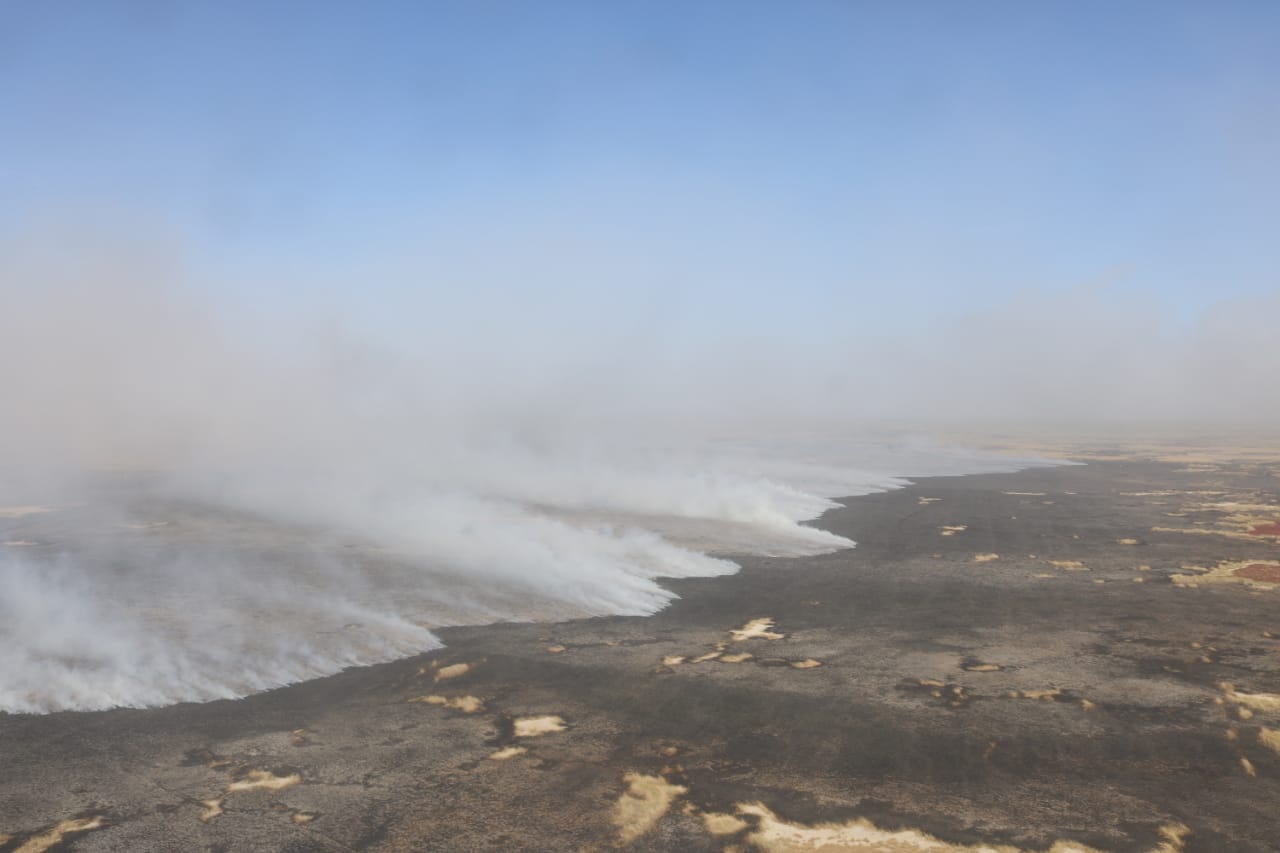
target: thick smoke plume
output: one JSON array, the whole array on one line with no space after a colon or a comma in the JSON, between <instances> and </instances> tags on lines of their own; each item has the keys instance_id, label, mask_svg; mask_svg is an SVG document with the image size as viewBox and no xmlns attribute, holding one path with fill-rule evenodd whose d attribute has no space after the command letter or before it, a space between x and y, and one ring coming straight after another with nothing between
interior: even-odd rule
<instances>
[{"instance_id":1,"label":"thick smoke plume","mask_svg":"<svg viewBox=\"0 0 1280 853\"><path fill-rule=\"evenodd\" d=\"M229 697L437 646L432 628L467 622L651 613L671 599L657 578L732 573L734 553L810 554L854 544L805 524L833 505L830 498L899 486L904 475L1008 469L1034 461L965 451L850 423L872 415L925 426L962 418L1275 416L1277 355L1259 319L1276 304L1224 306L1196 328L1180 329L1097 292L1013 306L937 328L929 342L834 337L800 348L638 332L626 316L553 316L544 308L459 298L413 306L393 333L347 316L336 306L269 305L271 293L212 296L206 282L190 280L177 253L120 240L96 242L80 236L57 245L33 239L0 251L0 388L5 403L0 424L0 711L41 712Z\"/></svg>"}]
</instances>

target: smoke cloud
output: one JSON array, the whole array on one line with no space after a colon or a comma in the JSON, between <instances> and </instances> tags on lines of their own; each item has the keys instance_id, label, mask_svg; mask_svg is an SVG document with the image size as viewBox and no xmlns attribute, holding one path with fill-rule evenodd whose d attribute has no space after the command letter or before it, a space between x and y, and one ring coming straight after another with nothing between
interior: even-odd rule
<instances>
[{"instance_id":1,"label":"smoke cloud","mask_svg":"<svg viewBox=\"0 0 1280 853\"><path fill-rule=\"evenodd\" d=\"M923 438L937 426L975 420L1212 419L1242 423L1280 414L1274 382L1279 357L1266 332L1276 299L1224 303L1188 327L1150 306L1093 289L1042 296L933 325L912 338L831 335L792 347L733 335L664 337L662 318L501 304L494 293L406 303L401 328L379 330L336 304L260 307L258 294L221 295L191 276L180 253L158 240L107 239L79 234L8 245L0 255L0 387L5 403L0 428L0 711L25 712L140 706L235 696L435 647L433 629L451 624L654 612L672 598L658 578L730 574L735 554L803 555L855 544L806 524L834 505L830 498L898 487L906 476L1011 469L1041 461L967 450Z\"/></svg>"}]
</instances>

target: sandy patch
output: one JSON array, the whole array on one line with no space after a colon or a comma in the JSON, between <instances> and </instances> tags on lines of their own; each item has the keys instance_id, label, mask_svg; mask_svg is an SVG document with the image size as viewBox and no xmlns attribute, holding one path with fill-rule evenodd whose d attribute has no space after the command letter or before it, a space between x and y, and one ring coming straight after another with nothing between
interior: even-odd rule
<instances>
[{"instance_id":1,"label":"sandy patch","mask_svg":"<svg viewBox=\"0 0 1280 853\"><path fill-rule=\"evenodd\" d=\"M822 666L822 662L811 658L790 662L790 666L795 669L809 669Z\"/></svg>"},{"instance_id":2,"label":"sandy patch","mask_svg":"<svg viewBox=\"0 0 1280 853\"><path fill-rule=\"evenodd\" d=\"M1176 528L1166 527L1152 528L1160 532L1173 532L1196 535L1215 535L1250 541L1262 540L1280 543L1280 506L1275 504L1234 500L1197 503L1182 507L1183 515L1193 512L1214 514L1218 516L1211 526L1203 526Z\"/></svg>"},{"instance_id":3,"label":"sandy patch","mask_svg":"<svg viewBox=\"0 0 1280 853\"><path fill-rule=\"evenodd\" d=\"M686 662L687 658L682 655L667 655L662 658L662 664L668 667L672 667L680 665Z\"/></svg>"},{"instance_id":4,"label":"sandy patch","mask_svg":"<svg viewBox=\"0 0 1280 853\"><path fill-rule=\"evenodd\" d=\"M1231 500L1200 503L1193 506L1197 510L1224 513L1231 515L1246 513L1261 513L1271 515L1280 515L1280 505L1273 503L1265 503Z\"/></svg>"},{"instance_id":5,"label":"sandy patch","mask_svg":"<svg viewBox=\"0 0 1280 853\"><path fill-rule=\"evenodd\" d=\"M1002 493L1011 496L1045 497L1047 493L1043 492L1016 491L1006 491Z\"/></svg>"},{"instance_id":6,"label":"sandy patch","mask_svg":"<svg viewBox=\"0 0 1280 853\"><path fill-rule=\"evenodd\" d=\"M969 672L991 672L1000 671L1004 668L997 664L978 662L971 662L960 665L962 669Z\"/></svg>"},{"instance_id":7,"label":"sandy patch","mask_svg":"<svg viewBox=\"0 0 1280 853\"><path fill-rule=\"evenodd\" d=\"M967 525L944 525L939 528L940 535L945 536L953 536L966 530L967 530Z\"/></svg>"},{"instance_id":8,"label":"sandy patch","mask_svg":"<svg viewBox=\"0 0 1280 853\"><path fill-rule=\"evenodd\" d=\"M1227 682L1223 682L1218 685L1226 700L1249 710L1270 713L1280 713L1280 694L1262 693L1248 693L1237 691L1233 684Z\"/></svg>"},{"instance_id":9,"label":"sandy patch","mask_svg":"<svg viewBox=\"0 0 1280 853\"><path fill-rule=\"evenodd\" d=\"M1169 577L1176 586L1191 588L1206 584L1243 584L1252 588L1264 590L1275 589L1280 583L1280 561L1270 560L1225 561L1210 569L1203 569L1193 566L1184 566L1184 568L1198 572L1197 574L1176 574Z\"/></svg>"},{"instance_id":10,"label":"sandy patch","mask_svg":"<svg viewBox=\"0 0 1280 853\"><path fill-rule=\"evenodd\" d=\"M64 820L42 833L31 837L19 847L14 853L43 853L62 843L69 836L76 835L101 828L107 824L102 815L93 817Z\"/></svg>"},{"instance_id":11,"label":"sandy patch","mask_svg":"<svg viewBox=\"0 0 1280 853\"><path fill-rule=\"evenodd\" d=\"M1275 753L1280 755L1280 731L1275 730L1264 727L1260 727L1258 734L1258 740L1261 745Z\"/></svg>"},{"instance_id":12,"label":"sandy patch","mask_svg":"<svg viewBox=\"0 0 1280 853\"><path fill-rule=\"evenodd\" d=\"M954 709L959 709L967 706L971 698L966 688L958 684L934 679L907 680L899 689L911 692L924 692L939 705Z\"/></svg>"},{"instance_id":13,"label":"sandy patch","mask_svg":"<svg viewBox=\"0 0 1280 853\"><path fill-rule=\"evenodd\" d=\"M1034 853L1029 849L1000 844L957 844L944 841L917 829L884 830L866 819L857 819L843 823L825 823L809 825L784 821L760 802L737 805L737 814L757 818L756 828L747 837L747 841L768 853L926 853ZM1149 853L1181 853L1190 828L1177 824L1159 828L1161 840ZM1102 853L1096 849L1080 843L1058 840L1043 853Z\"/></svg>"},{"instance_id":14,"label":"sandy patch","mask_svg":"<svg viewBox=\"0 0 1280 853\"><path fill-rule=\"evenodd\" d=\"M611 819L618 831L618 837L621 844L630 844L651 830L668 811L676 799L687 792L687 788L667 782L662 776L628 773L623 777L628 786L615 803Z\"/></svg>"},{"instance_id":15,"label":"sandy patch","mask_svg":"<svg viewBox=\"0 0 1280 853\"><path fill-rule=\"evenodd\" d=\"M747 822L731 814L721 813L703 813L702 818L707 832L712 835L718 836L733 835L749 827Z\"/></svg>"},{"instance_id":16,"label":"sandy patch","mask_svg":"<svg viewBox=\"0 0 1280 853\"><path fill-rule=\"evenodd\" d=\"M981 436L971 434L963 435L973 446L989 447L1007 452L1014 451L1054 458L1080 459L1087 458L1094 461L1147 459L1193 466L1200 465L1212 466L1223 463L1246 464L1269 464L1280 460L1271 434L1244 437L1230 445L1217 440L1212 443L1200 443L1179 434L1154 433L1146 436L1128 436L1121 450L1115 450L1111 440L1098 437L1082 437L1077 434L1048 437L1041 435L1035 440L1002 440L996 445Z\"/></svg>"},{"instance_id":17,"label":"sandy patch","mask_svg":"<svg viewBox=\"0 0 1280 853\"><path fill-rule=\"evenodd\" d=\"M318 815L315 813L310 812L296 811L291 816L292 822L297 825L301 825L309 823L315 820Z\"/></svg>"},{"instance_id":18,"label":"sandy patch","mask_svg":"<svg viewBox=\"0 0 1280 853\"><path fill-rule=\"evenodd\" d=\"M774 620L769 617L761 617L747 622L741 629L731 629L732 640L736 642L754 639L777 640L785 638L786 634L776 633L771 630L775 624Z\"/></svg>"},{"instance_id":19,"label":"sandy patch","mask_svg":"<svg viewBox=\"0 0 1280 853\"><path fill-rule=\"evenodd\" d=\"M1246 775L1252 778L1256 778L1257 775L1256 768L1248 758L1243 756L1239 759L1242 768Z\"/></svg>"},{"instance_id":20,"label":"sandy patch","mask_svg":"<svg viewBox=\"0 0 1280 853\"><path fill-rule=\"evenodd\" d=\"M1272 563L1252 562L1242 568L1236 570L1235 575L1241 578L1267 584L1280 584L1280 566Z\"/></svg>"},{"instance_id":21,"label":"sandy patch","mask_svg":"<svg viewBox=\"0 0 1280 853\"><path fill-rule=\"evenodd\" d=\"M719 661L722 663L733 664L746 662L754 658L754 655L748 652L741 652L743 653L728 654L720 656Z\"/></svg>"},{"instance_id":22,"label":"sandy patch","mask_svg":"<svg viewBox=\"0 0 1280 853\"><path fill-rule=\"evenodd\" d=\"M301 782L301 776L295 773L284 776L279 776L267 770L254 769L247 772L243 778L231 782L225 790L227 794L258 790L280 791L295 786Z\"/></svg>"},{"instance_id":23,"label":"sandy patch","mask_svg":"<svg viewBox=\"0 0 1280 853\"><path fill-rule=\"evenodd\" d=\"M469 714L476 713L485 709L482 700L475 696L447 697L436 695L428 695L408 699L409 702L435 705Z\"/></svg>"},{"instance_id":24,"label":"sandy patch","mask_svg":"<svg viewBox=\"0 0 1280 853\"><path fill-rule=\"evenodd\" d=\"M437 682L454 678L464 675L471 671L472 665L468 663L459 663L443 667L436 671L433 679Z\"/></svg>"},{"instance_id":25,"label":"sandy patch","mask_svg":"<svg viewBox=\"0 0 1280 853\"><path fill-rule=\"evenodd\" d=\"M926 505L937 502L941 500L941 498L935 497L922 497L917 498L917 504L922 505Z\"/></svg>"},{"instance_id":26,"label":"sandy patch","mask_svg":"<svg viewBox=\"0 0 1280 853\"><path fill-rule=\"evenodd\" d=\"M546 651L551 654L560 654L566 651L567 647L563 645L559 644L555 644L547 647Z\"/></svg>"},{"instance_id":27,"label":"sandy patch","mask_svg":"<svg viewBox=\"0 0 1280 853\"><path fill-rule=\"evenodd\" d=\"M489 760L500 761L505 761L523 754L527 753L527 748L522 746L507 746L495 752L488 756Z\"/></svg>"},{"instance_id":28,"label":"sandy patch","mask_svg":"<svg viewBox=\"0 0 1280 853\"><path fill-rule=\"evenodd\" d=\"M1080 561L1076 560L1048 560L1047 562L1056 568L1068 571L1089 571L1088 567Z\"/></svg>"},{"instance_id":29,"label":"sandy patch","mask_svg":"<svg viewBox=\"0 0 1280 853\"><path fill-rule=\"evenodd\" d=\"M1280 537L1269 537L1252 534L1246 531L1217 528L1181 528L1157 526L1152 528L1153 532L1161 532L1178 533L1192 535L1209 535L1251 541L1268 538L1280 540Z\"/></svg>"},{"instance_id":30,"label":"sandy patch","mask_svg":"<svg viewBox=\"0 0 1280 853\"><path fill-rule=\"evenodd\" d=\"M201 822L207 823L224 814L223 803L223 799L209 799L200 801L203 808L198 818Z\"/></svg>"},{"instance_id":31,"label":"sandy patch","mask_svg":"<svg viewBox=\"0 0 1280 853\"><path fill-rule=\"evenodd\" d=\"M990 562L999 559L999 555L995 553L983 553L974 555L972 559L975 562L981 563Z\"/></svg>"},{"instance_id":32,"label":"sandy patch","mask_svg":"<svg viewBox=\"0 0 1280 853\"><path fill-rule=\"evenodd\" d=\"M1134 546L1141 544L1139 539L1133 538L1121 538L1116 540L1117 544L1123 545Z\"/></svg>"},{"instance_id":33,"label":"sandy patch","mask_svg":"<svg viewBox=\"0 0 1280 853\"><path fill-rule=\"evenodd\" d=\"M561 717L553 715L517 718L514 722L514 737L534 737L563 731L567 728L565 722Z\"/></svg>"},{"instance_id":34,"label":"sandy patch","mask_svg":"<svg viewBox=\"0 0 1280 853\"><path fill-rule=\"evenodd\" d=\"M1026 699L1049 702L1056 701L1064 696L1063 691L1059 688L1053 688L1042 690L1028 690L1012 691L1007 695L1011 698L1015 698Z\"/></svg>"}]
</instances>

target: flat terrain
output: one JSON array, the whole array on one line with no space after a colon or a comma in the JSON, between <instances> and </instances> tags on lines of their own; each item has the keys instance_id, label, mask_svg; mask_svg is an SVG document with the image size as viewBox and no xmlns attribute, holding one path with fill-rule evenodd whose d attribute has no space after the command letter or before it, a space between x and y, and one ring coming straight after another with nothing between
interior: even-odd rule
<instances>
[{"instance_id":1,"label":"flat terrain","mask_svg":"<svg viewBox=\"0 0 1280 853\"><path fill-rule=\"evenodd\" d=\"M1280 850L1280 472L1278 465L1256 461L1199 464L1115 461L997 475L926 479L905 490L850 499L818 523L859 543L854 550L805 559L748 559L733 577L671 581L681 600L657 616L444 630L445 650L237 700L145 710L0 717L0 849L291 851L646 850L843 850L870 853L990 851L1221 853Z\"/></svg>"}]
</instances>

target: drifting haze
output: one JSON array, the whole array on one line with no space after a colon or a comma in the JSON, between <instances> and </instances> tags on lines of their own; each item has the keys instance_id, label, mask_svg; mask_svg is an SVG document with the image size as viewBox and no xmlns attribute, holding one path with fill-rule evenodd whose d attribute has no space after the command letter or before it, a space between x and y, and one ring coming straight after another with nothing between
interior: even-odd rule
<instances>
[{"instance_id":1,"label":"drifting haze","mask_svg":"<svg viewBox=\"0 0 1280 853\"><path fill-rule=\"evenodd\" d=\"M3 508L4 662L0 708L22 711L138 705L232 696L434 647L433 627L466 622L652 612L671 598L654 578L731 573L727 553L812 554L854 544L803 523L833 505L828 498L899 486L900 476L1010 469L1033 461L938 445L919 436L942 417L1080 416L1200 415L1207 400L1225 421L1275 404L1262 373L1276 360L1246 334L1250 316L1178 333L1095 291L956 322L918 340L825 341L825 359L716 333L689 349L637 337L625 317L601 313L587 334L543 338L550 317L458 296L422 315L418 341L378 336L305 307L265 325L228 300L210 300L186 281L181 256L138 241L81 238L59 242L77 250L45 252L35 240L5 253L0 382L5 391ZM918 419L919 429L902 432L858 424L869 413ZM1223 384L1222 374L1258 383Z\"/></svg>"},{"instance_id":2,"label":"drifting haze","mask_svg":"<svg viewBox=\"0 0 1280 853\"><path fill-rule=\"evenodd\" d=\"M226 697L431 648L431 628L464 622L653 612L671 598L654 578L731 573L736 566L716 553L811 554L854 544L802 523L834 505L827 498L900 485L899 475L1003 469L1031 462L942 447L924 441L832 428L820 399L807 411L795 388L774 388L744 351L744 374L688 361L675 381L642 366L667 362L673 354L636 351L632 343L567 354L490 336L468 346L431 340L430 331L467 326L467 314L424 322L427 348L402 350L298 313L296 322L258 326L184 288L180 266L166 254L80 240L74 257L13 251L4 273L6 312L0 320L0 378L8 406L0 433L6 473L1 494L4 677L0 708L21 711L92 708ZM789 408L766 425L754 418L784 400Z\"/></svg>"},{"instance_id":3,"label":"drifting haze","mask_svg":"<svg viewBox=\"0 0 1280 853\"><path fill-rule=\"evenodd\" d=\"M1280 356L1271 330L1280 307L1270 225L1279 219L1276 11L1243 3L1223 13L1199 4L697 4L319 4L300 17L288 6L116 3L0 11L0 400L0 711L93 708L232 696L434 646L433 628L461 622L652 612L671 598L655 578L732 572L731 554L805 555L853 544L807 525L838 497L901 485L901 478L1036 464L948 446L922 436L965 424L1270 426L1280 415Z\"/></svg>"}]
</instances>

